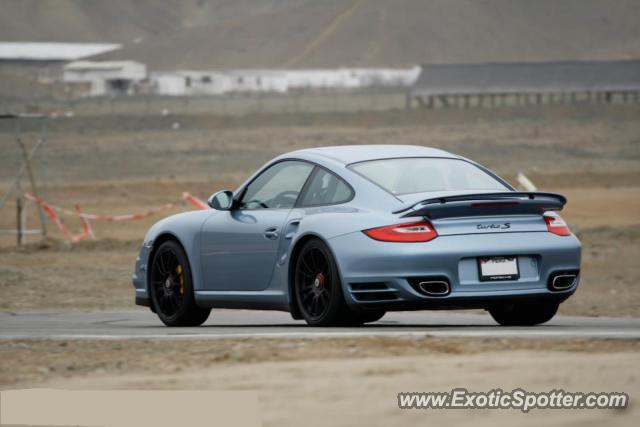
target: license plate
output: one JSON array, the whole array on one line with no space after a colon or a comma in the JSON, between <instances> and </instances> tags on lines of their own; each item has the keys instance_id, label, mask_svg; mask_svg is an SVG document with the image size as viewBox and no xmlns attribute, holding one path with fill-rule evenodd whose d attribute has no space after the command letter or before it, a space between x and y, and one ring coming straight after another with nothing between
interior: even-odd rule
<instances>
[{"instance_id":1,"label":"license plate","mask_svg":"<svg viewBox=\"0 0 640 427\"><path fill-rule=\"evenodd\" d=\"M482 257L478 258L479 272L481 281L517 280L519 277L519 270L516 256L495 256L493 257Z\"/></svg>"}]
</instances>

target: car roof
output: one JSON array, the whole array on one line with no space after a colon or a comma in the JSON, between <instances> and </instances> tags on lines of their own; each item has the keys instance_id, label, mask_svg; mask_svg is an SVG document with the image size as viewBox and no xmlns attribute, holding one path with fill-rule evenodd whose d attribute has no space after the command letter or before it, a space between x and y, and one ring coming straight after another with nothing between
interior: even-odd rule
<instances>
[{"instance_id":1,"label":"car roof","mask_svg":"<svg viewBox=\"0 0 640 427\"><path fill-rule=\"evenodd\" d=\"M394 158L421 157L435 157L454 158L458 159L461 157L440 149L421 146L407 145L345 145L343 146L337 146L310 148L288 153L287 157L299 155L305 157L307 155L324 157L345 164L349 164L364 161Z\"/></svg>"}]
</instances>

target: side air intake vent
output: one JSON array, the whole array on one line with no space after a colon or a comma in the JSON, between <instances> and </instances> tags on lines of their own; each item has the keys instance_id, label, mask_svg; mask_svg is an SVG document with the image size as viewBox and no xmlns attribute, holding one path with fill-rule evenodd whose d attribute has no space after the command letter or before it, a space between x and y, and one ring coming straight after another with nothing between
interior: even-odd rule
<instances>
[{"instance_id":1,"label":"side air intake vent","mask_svg":"<svg viewBox=\"0 0 640 427\"><path fill-rule=\"evenodd\" d=\"M395 290L388 287L386 283L382 282L369 282L365 283L350 283L349 287L350 287L349 291L357 301L362 302L391 301L398 300L398 298Z\"/></svg>"}]
</instances>

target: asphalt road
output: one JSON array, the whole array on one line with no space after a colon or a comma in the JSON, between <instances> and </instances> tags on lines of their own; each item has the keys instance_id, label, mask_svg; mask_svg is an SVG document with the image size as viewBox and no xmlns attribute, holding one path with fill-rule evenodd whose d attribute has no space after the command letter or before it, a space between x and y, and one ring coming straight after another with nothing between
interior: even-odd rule
<instances>
[{"instance_id":1,"label":"asphalt road","mask_svg":"<svg viewBox=\"0 0 640 427\"><path fill-rule=\"evenodd\" d=\"M262 311L230 310L216 310L202 328L167 328L148 310L140 309L135 311L101 312L0 313L0 339L25 339L40 338L63 339L114 339L159 338L164 339L201 338L205 339L243 337L294 338L350 337L367 336L428 336L451 337L568 337L634 339L640 339L640 318L606 318L558 316L547 324L535 327L501 327L496 325L489 315L464 312L442 311L408 312L388 313L382 320L366 326L354 328L310 328L302 321L295 321L287 313Z\"/></svg>"}]
</instances>

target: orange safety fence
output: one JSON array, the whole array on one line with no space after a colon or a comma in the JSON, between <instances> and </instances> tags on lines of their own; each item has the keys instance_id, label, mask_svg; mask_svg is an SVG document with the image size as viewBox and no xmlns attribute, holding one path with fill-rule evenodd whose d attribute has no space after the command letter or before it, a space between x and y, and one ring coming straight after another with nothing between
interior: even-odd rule
<instances>
[{"instance_id":1,"label":"orange safety fence","mask_svg":"<svg viewBox=\"0 0 640 427\"><path fill-rule=\"evenodd\" d=\"M209 209L209 206L205 202L186 192L183 192L182 195L183 199L187 202L198 208L203 210L205 209Z\"/></svg>"},{"instance_id":2,"label":"orange safety fence","mask_svg":"<svg viewBox=\"0 0 640 427\"><path fill-rule=\"evenodd\" d=\"M96 239L89 221L91 220L102 221L123 221L140 220L187 203L199 209L209 209L209 206L203 201L187 192L183 192L181 201L166 204L154 209L145 212L119 215L95 214L83 213L80 208L79 203L74 205L75 210L67 209L63 207L51 204L29 193L24 194L25 199L41 206L42 209L56 225L65 238L72 242L77 242L87 238ZM78 217L82 224L83 229L82 233L73 236L60 217L59 214Z\"/></svg>"}]
</instances>

